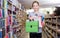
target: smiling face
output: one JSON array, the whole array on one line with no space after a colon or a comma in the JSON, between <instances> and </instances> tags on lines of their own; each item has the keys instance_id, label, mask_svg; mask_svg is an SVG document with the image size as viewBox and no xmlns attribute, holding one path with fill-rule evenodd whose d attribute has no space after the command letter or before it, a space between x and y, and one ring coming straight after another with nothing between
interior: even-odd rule
<instances>
[{"instance_id":1,"label":"smiling face","mask_svg":"<svg viewBox=\"0 0 60 38\"><path fill-rule=\"evenodd\" d=\"M36 2L33 2L32 6L34 10L34 11L38 11L39 9L39 4L36 0Z\"/></svg>"}]
</instances>

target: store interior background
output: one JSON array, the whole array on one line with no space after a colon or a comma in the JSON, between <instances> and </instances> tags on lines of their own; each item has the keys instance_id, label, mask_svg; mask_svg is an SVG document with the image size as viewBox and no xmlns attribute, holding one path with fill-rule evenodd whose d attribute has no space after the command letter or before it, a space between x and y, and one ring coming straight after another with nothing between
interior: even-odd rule
<instances>
[{"instance_id":1,"label":"store interior background","mask_svg":"<svg viewBox=\"0 0 60 38\"><path fill-rule=\"evenodd\" d=\"M1 13L6 13L4 15L2 15L0 17L2 17L2 19L0 20L0 22L4 21L2 24L0 23L0 25L2 25L4 27L3 33L2 30L1 30L2 28L0 29L0 33L1 33L0 38L3 36L4 38L6 38L7 36L9 36L9 38L13 38L14 37L14 38L17 38L18 35L18 38L29 38L29 33L26 33L24 25L25 26L25 20L26 20L26 17L27 16L26 13L29 14L29 12L32 12L33 11L33 9L31 9L32 8L32 3L33 1L38 1L40 3L40 11L42 11L43 13L47 15L48 14L47 11L49 12L49 14L53 14L54 13L54 11L56 9L56 7L60 7L60 0L4 0L4 2L2 2L0 1L0 3L4 3L4 7L3 4L0 6L0 11ZM9 25L6 24L13 23L14 20L16 19L18 19L18 21L22 21L20 22L21 24L18 24L18 25L12 25L12 24ZM11 19L8 19L10 15L12 18ZM5 33L8 30L9 27L9 32L8 33ZM13 31L14 29L11 28L17 28L15 29L16 31ZM10 22L9 23L7 23L8 20L10 20ZM15 18L17 16L18 18ZM7 2L8 2L8 5ZM8 12L9 12L9 15ZM16 15L16 14L18 14ZM20 16L20 15L22 15ZM13 16L15 16L13 17ZM13 21L11 22L11 21ZM3 24L3 23L5 23ZM8 27L8 26L10 26ZM2 0L3 1L3 0ZM1 11L2 11L2 12ZM11 14L10 14L11 13ZM14 14L13 13L14 13ZM4 16L4 17L3 17ZM4 25L4 26L3 25ZM7 26L7 27L6 26Z\"/></svg>"},{"instance_id":2,"label":"store interior background","mask_svg":"<svg viewBox=\"0 0 60 38\"><path fill-rule=\"evenodd\" d=\"M51 16L54 12L56 8L56 7L60 7L60 0L35 0L38 1L40 4L40 11L41 11L45 14L47 15L48 14L47 12L48 10L49 14L51 14ZM29 0L31 1L27 0L18 0L21 4L25 6L26 10L26 12L28 15L30 11L31 12L34 10L30 8L33 8L31 6L33 1L36 1L34 0ZM28 32L27 37L29 34Z\"/></svg>"},{"instance_id":3,"label":"store interior background","mask_svg":"<svg viewBox=\"0 0 60 38\"><path fill-rule=\"evenodd\" d=\"M40 10L44 12L43 13L47 14L47 11L49 11L49 14L53 14L53 12L55 9L55 7L60 7L60 0L35 0L38 1L40 4ZM27 0L18 0L23 6L24 4L25 9L26 7L27 13L33 11L33 10L30 9L30 11L29 10L30 7L31 9L31 5L33 1L36 1L34 0L29 0L31 1Z\"/></svg>"}]
</instances>

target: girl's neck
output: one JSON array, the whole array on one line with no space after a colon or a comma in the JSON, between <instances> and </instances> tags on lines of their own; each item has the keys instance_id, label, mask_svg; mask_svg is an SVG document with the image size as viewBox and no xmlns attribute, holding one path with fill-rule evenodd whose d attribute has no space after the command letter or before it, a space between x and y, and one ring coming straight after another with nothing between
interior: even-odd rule
<instances>
[{"instance_id":1,"label":"girl's neck","mask_svg":"<svg viewBox=\"0 0 60 38\"><path fill-rule=\"evenodd\" d=\"M38 13L40 11L35 11L33 12Z\"/></svg>"}]
</instances>

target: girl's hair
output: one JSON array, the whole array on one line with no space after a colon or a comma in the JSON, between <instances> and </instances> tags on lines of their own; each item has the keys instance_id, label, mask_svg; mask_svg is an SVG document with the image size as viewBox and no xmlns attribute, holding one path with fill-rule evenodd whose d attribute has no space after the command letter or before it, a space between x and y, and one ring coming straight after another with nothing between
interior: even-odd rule
<instances>
[{"instance_id":1,"label":"girl's hair","mask_svg":"<svg viewBox=\"0 0 60 38\"><path fill-rule=\"evenodd\" d=\"M39 5L39 2L38 1L34 1L32 4L32 6L33 8L33 4L36 3Z\"/></svg>"}]
</instances>

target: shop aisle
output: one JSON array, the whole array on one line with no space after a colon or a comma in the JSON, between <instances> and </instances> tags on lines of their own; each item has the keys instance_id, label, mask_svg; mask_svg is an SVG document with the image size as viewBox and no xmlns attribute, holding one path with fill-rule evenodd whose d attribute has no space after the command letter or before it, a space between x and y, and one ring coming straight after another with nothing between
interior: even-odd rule
<instances>
[{"instance_id":1,"label":"shop aisle","mask_svg":"<svg viewBox=\"0 0 60 38\"><path fill-rule=\"evenodd\" d=\"M27 1L27 0L0 0L0 38L30 38L30 34L26 32L26 29L25 29L26 27L25 26L26 25L26 21L29 21L31 19L27 18L29 15L30 12L33 12L33 9L30 9L31 8L31 3L36 0L35 0L32 1L32 0ZM55 7L55 4L54 5L53 4L51 4L53 1L51 1L51 3L49 3L48 5L47 4L49 1L46 1L46 4L44 3L45 2L45 0L41 1L40 0L37 1L40 1L39 3L43 6L39 6L42 7L39 10L43 11L44 14L46 14L46 17L44 18L45 19L45 26L43 27L42 34L43 37L42 38L60 38L60 7ZM41 16L38 15L36 13L35 16L37 17L37 16L41 18ZM54 11L56 8L59 8L59 9L56 10L56 11ZM32 28L32 25L28 27L31 27ZM57 13L53 13L53 11ZM35 22L35 24L39 24ZM60 2L59 2L59 5L60 5ZM41 24L44 24L44 23L41 23ZM33 31L36 30L36 28ZM52 6L54 6L53 8ZM44 4L45 4L45 7ZM56 1L56 2L58 2ZM28 11L26 12L26 11ZM54 15L55 14L55 16ZM56 14L58 14L56 15ZM40 20L41 21L41 19ZM43 1L44 1L44 2ZM55 1L54 2L55 2ZM40 2L41 2L41 3ZM24 4L23 4L24 3ZM57 3L58 4L58 3ZM50 4L50 5L49 5ZM47 6L46 5L47 5ZM28 13L27 13L28 12ZM59 12L59 13L58 12ZM33 15L32 16L33 16ZM34 17L35 18L35 17ZM37 19L38 20L38 19ZM28 24L28 23L27 23ZM32 24L32 23L31 23ZM28 28L27 28L28 29ZM38 29L38 28L37 29Z\"/></svg>"},{"instance_id":2,"label":"shop aisle","mask_svg":"<svg viewBox=\"0 0 60 38\"><path fill-rule=\"evenodd\" d=\"M24 10L25 9L24 6L23 7L21 3L20 4L18 0L0 0L0 38L17 38L18 37L18 38L25 38L25 37L28 38L27 36L24 35L29 35L27 33L25 33L25 21L26 21L26 17L27 15L26 15L26 12ZM24 33L25 33L25 34ZM24 36L24 37L23 37Z\"/></svg>"}]
</instances>

